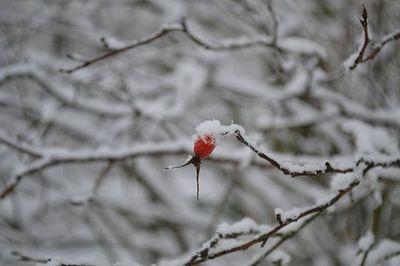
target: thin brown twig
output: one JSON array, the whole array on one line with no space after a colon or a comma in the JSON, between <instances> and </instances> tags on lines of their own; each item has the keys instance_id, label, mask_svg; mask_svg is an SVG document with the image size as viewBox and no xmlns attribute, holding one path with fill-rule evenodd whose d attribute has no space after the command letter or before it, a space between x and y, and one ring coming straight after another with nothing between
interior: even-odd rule
<instances>
[{"instance_id":1,"label":"thin brown twig","mask_svg":"<svg viewBox=\"0 0 400 266\"><path fill-rule=\"evenodd\" d=\"M12 192L25 176L37 173L51 167L63 164L99 162L104 161L122 161L135 158L141 156L154 156L166 154L177 154L190 153L190 149L181 142L169 142L159 144L153 143L138 145L132 147L128 149L123 149L116 152L76 151L69 151L65 153L46 153L46 156L41 157L19 172L9 179L7 184L0 193L0 199L2 199ZM349 173L354 171L354 167L342 168L337 168L333 167L331 162L326 161L323 167L321 165L317 166L313 165L307 170L294 170L283 166L283 164L257 149L244 138L239 131L235 132L237 140L251 149L261 158L265 160L285 174L293 177L300 176L315 176L326 173ZM390 158L385 161L376 162L367 160L362 158L357 161L354 166L364 163L370 168L381 167L400 167L400 158ZM229 158L215 158L216 161L230 161Z\"/></svg>"},{"instance_id":2,"label":"thin brown twig","mask_svg":"<svg viewBox=\"0 0 400 266\"><path fill-rule=\"evenodd\" d=\"M362 63L364 55L368 46L370 42L369 34L368 29L368 12L364 4L362 5L363 9L362 16L360 19L360 22L362 26L363 30L364 37L364 41L361 47L358 52L358 54L353 63L349 68L351 70L355 69L356 68L358 64Z\"/></svg>"},{"instance_id":3,"label":"thin brown twig","mask_svg":"<svg viewBox=\"0 0 400 266\"><path fill-rule=\"evenodd\" d=\"M188 262L184 264L186 266L197 265L216 258L232 253L246 250L251 247L262 242L262 246L267 242L269 238L277 234L281 230L287 226L299 220L312 214L319 213L323 212L333 205L349 192L359 185L359 181L355 180L347 187L338 191L338 193L326 203L324 204L309 208L301 213L296 217L292 219L286 219L266 233L263 234L254 239L248 241L242 244L226 249L217 252L212 254L212 247L208 246L198 251ZM362 174L362 176L366 174L365 169Z\"/></svg>"},{"instance_id":4,"label":"thin brown twig","mask_svg":"<svg viewBox=\"0 0 400 266\"><path fill-rule=\"evenodd\" d=\"M60 69L61 72L72 74L71 73L87 67L104 60L120 54L140 46L151 43L172 32L182 32L196 44L207 50L221 51L222 50L232 50L246 48L260 45L270 47L273 45L270 38L267 36L258 36L254 38L250 38L212 42L204 40L192 31L188 26L186 18L182 18L180 23L168 24L162 25L159 30L137 41L135 41L130 44L118 49L113 49L101 55L89 60L70 69ZM105 41L105 40L103 36L102 40L103 46Z\"/></svg>"},{"instance_id":5,"label":"thin brown twig","mask_svg":"<svg viewBox=\"0 0 400 266\"><path fill-rule=\"evenodd\" d=\"M400 29L398 29L389 34L385 37L379 43L375 44L373 48L367 53L367 49L371 42L369 35L368 28L368 13L366 7L363 5L362 17L360 18L360 22L363 29L364 40L362 45L358 52L357 56L352 64L349 68L350 70L354 70L358 65L374 59L379 53L385 45L393 41L400 39Z\"/></svg>"},{"instance_id":6,"label":"thin brown twig","mask_svg":"<svg viewBox=\"0 0 400 266\"><path fill-rule=\"evenodd\" d=\"M253 261L249 266L255 266L257 265L264 259L269 255L276 249L286 241L296 235L305 227L313 221L324 212L318 212L304 222L303 222L301 226L294 231L287 234L284 234L282 238L275 244L267 250L260 256Z\"/></svg>"},{"instance_id":7,"label":"thin brown twig","mask_svg":"<svg viewBox=\"0 0 400 266\"><path fill-rule=\"evenodd\" d=\"M103 60L117 55L122 53L126 51L152 42L173 31L181 31L182 27L179 25L164 25L157 31L153 33L148 36L119 49L115 49L111 50L100 56L96 57L70 69L60 69L61 72L69 73L69 74L81 69L89 66Z\"/></svg>"},{"instance_id":8,"label":"thin brown twig","mask_svg":"<svg viewBox=\"0 0 400 266\"><path fill-rule=\"evenodd\" d=\"M235 131L237 140L252 150L261 158L267 161L276 168L286 175L289 175L293 177L300 176L314 176L323 173L346 173L353 172L354 168L345 168L341 169L332 167L331 163L327 162L325 164L325 169L317 169L298 171L294 171L281 165L278 161L274 159L270 156L262 152L255 147L246 140L240 132L241 131Z\"/></svg>"},{"instance_id":9,"label":"thin brown twig","mask_svg":"<svg viewBox=\"0 0 400 266\"><path fill-rule=\"evenodd\" d=\"M70 151L65 154L53 154L49 153L35 161L12 177L8 182L5 188L0 193L0 199L4 199L7 195L11 193L24 177L28 175L37 173L51 167L63 164L96 162L107 161L122 161L135 158L141 156L152 156L161 155L166 153L171 154L179 154L187 152L187 149L181 143L173 142L159 147L155 144L133 146L130 149L122 150L118 152L89 152L89 153L82 151L74 152Z\"/></svg>"},{"instance_id":10,"label":"thin brown twig","mask_svg":"<svg viewBox=\"0 0 400 266\"><path fill-rule=\"evenodd\" d=\"M336 195L327 202L323 204L312 207L302 212L295 217L283 220L282 217L277 217L278 224L272 229L256 238L239 245L211 254L212 249L216 244L212 245L213 241L207 246L198 251L189 261L184 264L186 266L196 265L234 252L243 251L261 242L263 247L269 238L275 235L288 225L312 214L319 214L325 211L341 199L345 195L351 192L355 187L359 185L360 181L357 178L345 188L338 191ZM356 168L340 169L335 169L327 162L325 170L311 171L307 170L299 172L293 171L282 166L280 163L264 153L260 151L252 145L241 135L240 131L235 131L237 140L255 152L260 157L270 163L285 174L294 176L301 175L317 175L318 173L331 172L344 173L355 172ZM369 170L379 166L383 167L400 166L400 158L390 162L372 162L361 159L356 163L356 167L363 167L360 178L361 177L365 176Z\"/></svg>"},{"instance_id":11,"label":"thin brown twig","mask_svg":"<svg viewBox=\"0 0 400 266\"><path fill-rule=\"evenodd\" d=\"M0 133L0 143L1 143L15 150L29 155L36 158L40 158L42 155L40 152L26 145L17 143L16 141L12 140L8 137L5 136Z\"/></svg>"},{"instance_id":12,"label":"thin brown twig","mask_svg":"<svg viewBox=\"0 0 400 266\"><path fill-rule=\"evenodd\" d=\"M13 251L12 250L11 255L16 256L19 261L28 262L30 262L42 264L46 264L52 261L54 259L48 258L36 258L32 256L24 254L18 251ZM57 264L53 264L51 265L66 266L93 266L92 264L80 263L68 263L60 262Z\"/></svg>"},{"instance_id":13,"label":"thin brown twig","mask_svg":"<svg viewBox=\"0 0 400 266\"><path fill-rule=\"evenodd\" d=\"M370 60L373 60L386 44L390 43L392 41L399 40L400 38L400 29L398 29L393 32L387 35L382 41L375 45L374 46L371 52L364 58L363 57L362 63L366 62Z\"/></svg>"}]
</instances>

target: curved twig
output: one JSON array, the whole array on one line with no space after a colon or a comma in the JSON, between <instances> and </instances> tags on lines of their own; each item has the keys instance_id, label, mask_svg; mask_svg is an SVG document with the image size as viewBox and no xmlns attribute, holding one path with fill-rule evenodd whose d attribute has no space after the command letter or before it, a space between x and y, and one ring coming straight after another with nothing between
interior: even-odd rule
<instances>
[{"instance_id":1,"label":"curved twig","mask_svg":"<svg viewBox=\"0 0 400 266\"><path fill-rule=\"evenodd\" d=\"M352 63L349 67L350 70L354 70L358 65L374 59L377 55L382 49L385 45L392 41L399 40L400 38L400 29L397 29L391 33L385 36L379 43L375 44L371 50L367 55L366 52L368 47L371 42L369 35L368 26L368 13L366 7L363 5L362 17L360 18L360 22L363 29L364 40L358 51L357 55Z\"/></svg>"},{"instance_id":2,"label":"curved twig","mask_svg":"<svg viewBox=\"0 0 400 266\"><path fill-rule=\"evenodd\" d=\"M132 42L132 43L121 48L111 50L101 55L89 60L69 69L60 69L61 72L72 74L74 72L104 60L120 54L137 47L151 43L172 32L182 32L195 43L205 49L217 51L224 50L232 50L251 47L259 45L267 46L269 47L273 45L271 38L262 35L251 38L242 38L231 40L225 40L217 42L212 42L204 40L195 33L188 27L186 19L183 17L180 23L166 24L162 25L157 31L137 41ZM104 36L101 40L103 44L106 42Z\"/></svg>"},{"instance_id":3,"label":"curved twig","mask_svg":"<svg viewBox=\"0 0 400 266\"><path fill-rule=\"evenodd\" d=\"M287 226L299 220L312 214L321 213L323 212L333 205L349 192L359 185L359 180L356 180L349 184L345 189L339 190L337 194L327 202L324 204L309 208L301 213L296 217L292 219L288 219L280 223L267 232L257 237L242 244L219 251L215 253L212 253L213 246L211 244L197 251L195 255L191 257L189 261L184 264L186 266L197 265L216 258L232 253L239 251L243 251L257 244L261 244L262 246L267 242L269 238L277 234L281 230ZM362 170L362 175L366 175L366 172Z\"/></svg>"}]
</instances>

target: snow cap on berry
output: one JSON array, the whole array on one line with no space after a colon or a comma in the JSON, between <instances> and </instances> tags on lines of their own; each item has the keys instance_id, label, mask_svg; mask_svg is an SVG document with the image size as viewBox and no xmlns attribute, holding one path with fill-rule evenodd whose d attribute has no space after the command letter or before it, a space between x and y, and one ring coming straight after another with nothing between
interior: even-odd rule
<instances>
[{"instance_id":1,"label":"snow cap on berry","mask_svg":"<svg viewBox=\"0 0 400 266\"><path fill-rule=\"evenodd\" d=\"M244 135L244 129L240 126L232 123L231 125L227 126L221 125L221 122L217 120L208 120L203 122L196 127L196 133L193 137L194 141L194 153L202 158L209 156L215 148L217 144L219 137L222 136L233 134L238 131Z\"/></svg>"},{"instance_id":2,"label":"snow cap on berry","mask_svg":"<svg viewBox=\"0 0 400 266\"><path fill-rule=\"evenodd\" d=\"M212 136L217 141L220 136L235 134L235 131L239 131L243 136L245 133L244 128L239 125L232 123L231 124L226 126L221 124L222 123L218 120L206 120L198 125L196 128L196 133L193 137L194 141L195 140L200 136L200 137L205 136Z\"/></svg>"}]
</instances>

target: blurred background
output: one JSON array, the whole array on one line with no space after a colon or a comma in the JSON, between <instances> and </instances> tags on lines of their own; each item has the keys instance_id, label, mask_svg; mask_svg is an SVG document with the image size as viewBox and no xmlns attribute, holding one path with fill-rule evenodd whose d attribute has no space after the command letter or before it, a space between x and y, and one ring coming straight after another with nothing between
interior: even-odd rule
<instances>
[{"instance_id":1,"label":"blurred background","mask_svg":"<svg viewBox=\"0 0 400 266\"><path fill-rule=\"evenodd\" d=\"M37 259L59 257L73 264L82 260L91 265L152 265L179 265L177 259L192 255L214 234L221 223L231 224L248 217L258 224L275 225L274 209L310 206L318 199L332 193L330 186L332 175L290 178L256 158L255 154L231 137L223 138L211 157L203 161L200 182L200 200L196 200L195 169L191 166L171 171L162 171L163 166L182 163L192 150L192 137L198 124L205 120L218 119L224 124L237 123L244 127L249 138L261 149L296 160L317 161L321 158L349 158L360 153L399 154L400 104L399 72L400 68L399 40L388 43L376 57L351 71L343 63L356 51L364 38L359 18L362 12L362 1L339 0L335 1L201 0L173 1L107 0L0 0L0 133L20 144L28 145L46 154L96 154L105 150L111 153L143 146L143 155L124 160L61 163L25 176L12 193L0 201L0 265L45 265L46 261L22 261L15 251ZM369 231L374 235L374 248L364 265L400 265L400 169L381 169L370 171L353 193L281 246L280 250L290 258L289 265L361 265L358 240ZM275 43L271 47L257 46L217 51L207 50L195 43L183 31L172 32L150 43L109 58L70 74L58 71L77 66L82 62L151 35L167 23L180 23L182 16L195 34L211 44L269 36ZM400 26L400 2L392 0L363 1L367 9L372 43L377 43ZM12 176L32 165L36 157L0 144L0 190L4 189ZM259 245L244 252L240 252L209 261L204 265L247 265L254 254L262 249ZM268 257L259 265L272 265L280 262ZM347 123L356 123L358 127L342 127Z\"/></svg>"}]
</instances>

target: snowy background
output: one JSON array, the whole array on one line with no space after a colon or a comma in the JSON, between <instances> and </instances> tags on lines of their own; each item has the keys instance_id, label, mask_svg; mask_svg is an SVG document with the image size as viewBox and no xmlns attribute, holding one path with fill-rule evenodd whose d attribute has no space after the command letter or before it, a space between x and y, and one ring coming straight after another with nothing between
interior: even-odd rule
<instances>
[{"instance_id":1,"label":"snowy background","mask_svg":"<svg viewBox=\"0 0 400 266\"><path fill-rule=\"evenodd\" d=\"M369 24L362 28L362 1L220 0L153 1L137 0L0 0L0 196L0 265L192 265L203 262L208 265L400 265L400 76L400 0L364 1ZM241 125L246 133L221 136L213 153L201 163L200 198L196 201L196 179L193 165L164 172L163 167L181 164L193 150L193 136L199 123L215 119L232 130L232 123ZM92 64L69 74L64 72L87 61L143 40L150 40L144 44ZM364 58L374 52L379 51L372 60L356 63L364 44L366 27L371 40L365 50ZM249 146L277 161L281 170L258 156ZM253 241L257 242L244 251L220 253ZM278 226L282 228L271 234L262 248L263 237ZM161 30L162 36L150 39Z\"/></svg>"}]
</instances>

